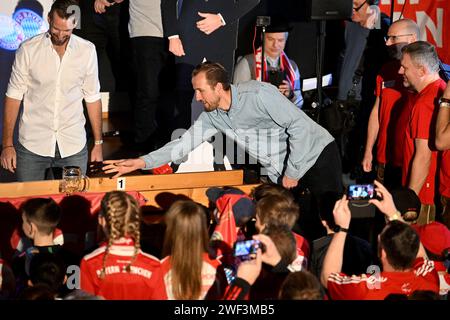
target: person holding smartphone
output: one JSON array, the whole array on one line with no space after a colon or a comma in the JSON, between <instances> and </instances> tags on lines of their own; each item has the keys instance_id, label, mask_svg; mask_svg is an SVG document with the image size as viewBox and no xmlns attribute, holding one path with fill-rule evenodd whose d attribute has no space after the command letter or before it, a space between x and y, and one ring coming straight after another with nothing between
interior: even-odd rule
<instances>
[{"instance_id":1,"label":"person holding smartphone","mask_svg":"<svg viewBox=\"0 0 450 320\"><path fill-rule=\"evenodd\" d=\"M403 294L408 296L417 290L427 290L439 293L439 278L433 262L428 260L420 242L419 236L413 228L403 222L392 201L392 197L380 183L375 182L377 193L381 200L373 199L368 202L375 204L385 215L390 220L378 237L379 255L382 266L381 271L378 266L368 269L366 273L359 275L347 275L342 272L344 245L347 237L351 220L351 214L346 195L336 202L333 212L335 222L338 227L332 239L324 259L321 277L321 283L328 291L329 297L333 300L382 300L391 294Z\"/></svg>"},{"instance_id":2,"label":"person holding smartphone","mask_svg":"<svg viewBox=\"0 0 450 320\"><path fill-rule=\"evenodd\" d=\"M265 45L264 56L265 56L264 67L265 73L263 76L263 82L269 82L277 87L279 91L298 107L301 108L303 104L303 99L301 91L301 86L299 69L295 61L289 59L284 50L288 38L289 32L292 28L289 24L281 20L272 19L272 23L266 28L266 32L264 36ZM249 54L239 58L236 64L234 73L233 82L235 84L251 80L261 80L262 64L261 65L262 55L262 47L259 47L253 54Z\"/></svg>"}]
</instances>

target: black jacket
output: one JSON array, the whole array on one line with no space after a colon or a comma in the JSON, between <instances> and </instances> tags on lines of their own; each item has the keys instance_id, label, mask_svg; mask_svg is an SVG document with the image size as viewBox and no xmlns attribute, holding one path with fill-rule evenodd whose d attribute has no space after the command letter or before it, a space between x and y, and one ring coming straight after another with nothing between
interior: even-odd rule
<instances>
[{"instance_id":1,"label":"black jacket","mask_svg":"<svg viewBox=\"0 0 450 320\"><path fill-rule=\"evenodd\" d=\"M177 20L177 0L161 0L161 6L164 34L165 38L174 35L179 35L186 55L181 57L176 57L176 62L195 66L203 61L204 58L210 61L222 63L231 76L234 63L234 53L237 43L238 19L244 15L259 3L259 0L183 0L181 11ZM218 29L208 36L196 27L196 22L202 19L198 14L198 12L206 13L221 14L226 23L226 25Z\"/></svg>"}]
</instances>

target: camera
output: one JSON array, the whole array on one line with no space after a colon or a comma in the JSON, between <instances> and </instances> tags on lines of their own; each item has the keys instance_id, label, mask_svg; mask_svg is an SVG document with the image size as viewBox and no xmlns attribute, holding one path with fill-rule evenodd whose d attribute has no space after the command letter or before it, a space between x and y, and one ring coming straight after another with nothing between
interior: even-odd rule
<instances>
[{"instance_id":1,"label":"camera","mask_svg":"<svg viewBox=\"0 0 450 320\"><path fill-rule=\"evenodd\" d=\"M367 200L374 199L375 197L375 189L373 184L352 184L354 185L349 185L347 194L347 198L350 200Z\"/></svg>"},{"instance_id":2,"label":"camera","mask_svg":"<svg viewBox=\"0 0 450 320\"><path fill-rule=\"evenodd\" d=\"M281 70L271 69L273 70L268 70L268 82L269 82L273 85L278 88L283 82L284 79L285 81L285 72Z\"/></svg>"},{"instance_id":3,"label":"camera","mask_svg":"<svg viewBox=\"0 0 450 320\"><path fill-rule=\"evenodd\" d=\"M256 27L266 27L270 25L271 23L271 17L269 16L257 16L256 21Z\"/></svg>"},{"instance_id":4,"label":"camera","mask_svg":"<svg viewBox=\"0 0 450 320\"><path fill-rule=\"evenodd\" d=\"M247 240L245 241L239 241L234 244L234 256L239 258L242 260L249 260L255 257L257 250L259 249L263 250L264 245L258 240Z\"/></svg>"}]
</instances>

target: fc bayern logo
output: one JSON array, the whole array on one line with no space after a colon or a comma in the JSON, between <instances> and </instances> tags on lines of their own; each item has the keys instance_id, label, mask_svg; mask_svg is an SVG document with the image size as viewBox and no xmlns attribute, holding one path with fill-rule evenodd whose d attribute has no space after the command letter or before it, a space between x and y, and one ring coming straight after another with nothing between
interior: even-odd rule
<instances>
[{"instance_id":1,"label":"fc bayern logo","mask_svg":"<svg viewBox=\"0 0 450 320\"><path fill-rule=\"evenodd\" d=\"M34 36L43 32L47 31L48 27L46 22L42 18L42 17L37 14L33 11L28 9L20 9L14 13L13 18L22 28L24 32L26 39L30 38Z\"/></svg>"},{"instance_id":2,"label":"fc bayern logo","mask_svg":"<svg viewBox=\"0 0 450 320\"><path fill-rule=\"evenodd\" d=\"M48 30L48 24L38 14L31 10L27 9L20 9L14 13L12 18L4 15L0 15L0 48L8 50L16 50L23 41L36 35L44 32Z\"/></svg>"},{"instance_id":3,"label":"fc bayern logo","mask_svg":"<svg viewBox=\"0 0 450 320\"><path fill-rule=\"evenodd\" d=\"M24 34L23 29L19 23L8 16L4 15L0 15L0 48L13 51L17 49L22 41L26 39Z\"/></svg>"}]
</instances>

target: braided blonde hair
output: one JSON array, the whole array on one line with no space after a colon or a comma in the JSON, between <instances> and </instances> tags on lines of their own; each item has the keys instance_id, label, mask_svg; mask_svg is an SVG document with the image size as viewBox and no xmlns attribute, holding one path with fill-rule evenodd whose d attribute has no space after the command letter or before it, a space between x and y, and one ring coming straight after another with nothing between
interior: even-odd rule
<instances>
[{"instance_id":1,"label":"braided blonde hair","mask_svg":"<svg viewBox=\"0 0 450 320\"><path fill-rule=\"evenodd\" d=\"M131 237L134 241L134 254L129 264L125 268L125 270L130 273L131 267L135 260L140 248L140 234L141 210L137 201L130 195L122 191L113 191L105 194L102 200L100 214L104 216L106 220L106 226L108 234L108 242L103 260L103 264L100 279L105 277L106 262L110 248L115 241L123 237Z\"/></svg>"}]
</instances>

